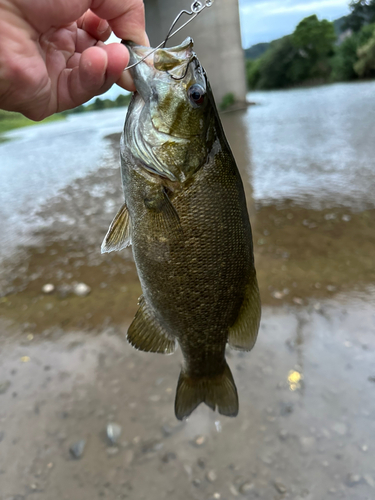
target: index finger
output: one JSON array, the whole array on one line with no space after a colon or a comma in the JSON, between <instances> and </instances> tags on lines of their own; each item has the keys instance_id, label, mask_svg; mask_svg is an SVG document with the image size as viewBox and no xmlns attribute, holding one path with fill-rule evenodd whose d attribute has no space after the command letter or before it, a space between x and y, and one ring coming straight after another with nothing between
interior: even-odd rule
<instances>
[{"instance_id":1,"label":"index finger","mask_svg":"<svg viewBox=\"0 0 375 500\"><path fill-rule=\"evenodd\" d=\"M145 22L144 5L143 0L92 0L91 5L91 10L99 17L107 20L116 36L122 39L129 40L141 45L149 45L148 39L145 30Z\"/></svg>"}]
</instances>

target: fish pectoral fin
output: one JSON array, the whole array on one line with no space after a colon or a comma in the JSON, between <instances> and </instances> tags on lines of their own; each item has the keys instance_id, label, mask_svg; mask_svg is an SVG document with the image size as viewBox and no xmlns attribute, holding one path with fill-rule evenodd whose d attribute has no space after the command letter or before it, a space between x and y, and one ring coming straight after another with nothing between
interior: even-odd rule
<instances>
[{"instance_id":1,"label":"fish pectoral fin","mask_svg":"<svg viewBox=\"0 0 375 500\"><path fill-rule=\"evenodd\" d=\"M183 232L179 216L164 187L162 190L152 196L145 198L144 203L149 212L149 214L153 219L153 223L151 226L156 235L168 237L170 235L177 239L181 238Z\"/></svg>"},{"instance_id":2,"label":"fish pectoral fin","mask_svg":"<svg viewBox=\"0 0 375 500\"><path fill-rule=\"evenodd\" d=\"M127 339L132 346L139 350L147 352L152 352L166 354L170 354L174 352L176 348L176 341L168 336L167 332L164 329L159 323L155 316L147 304L143 296L141 296L139 302L139 308L127 332Z\"/></svg>"},{"instance_id":3,"label":"fish pectoral fin","mask_svg":"<svg viewBox=\"0 0 375 500\"><path fill-rule=\"evenodd\" d=\"M228 343L231 347L238 350L249 351L252 349L256 341L260 323L261 313L261 307L259 291L255 272L251 277L245 291L245 296L242 303L239 314L236 321L233 326L229 328Z\"/></svg>"},{"instance_id":4,"label":"fish pectoral fin","mask_svg":"<svg viewBox=\"0 0 375 500\"><path fill-rule=\"evenodd\" d=\"M101 254L109 252L122 250L131 244L131 222L129 212L126 203L124 203L116 215L111 224L101 246Z\"/></svg>"},{"instance_id":5,"label":"fish pectoral fin","mask_svg":"<svg viewBox=\"0 0 375 500\"><path fill-rule=\"evenodd\" d=\"M230 369L225 361L225 367L223 373L214 377L194 378L189 377L184 371L181 371L177 387L175 403L175 414L178 420L182 420L190 415L199 404L203 402L213 410L217 407L220 414L227 416L233 417L237 416L239 407L237 389Z\"/></svg>"}]
</instances>

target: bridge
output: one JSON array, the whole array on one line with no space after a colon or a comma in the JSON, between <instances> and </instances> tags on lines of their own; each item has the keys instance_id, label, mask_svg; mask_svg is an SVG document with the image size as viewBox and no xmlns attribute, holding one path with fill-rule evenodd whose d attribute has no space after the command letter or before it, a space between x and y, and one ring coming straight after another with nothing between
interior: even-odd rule
<instances>
[{"instance_id":1,"label":"bridge","mask_svg":"<svg viewBox=\"0 0 375 500\"><path fill-rule=\"evenodd\" d=\"M206 8L193 21L170 40L167 46L177 45L189 36L193 37L197 55L208 75L218 105L227 93L233 93L237 101L246 101L246 91L245 65L241 39L238 0L215 0L210 8ZM190 11L191 0L145 0L146 20L146 27L150 40L151 46L156 46L165 38L173 21L179 12L184 9ZM189 16L183 15L183 21L187 20Z\"/></svg>"}]
</instances>

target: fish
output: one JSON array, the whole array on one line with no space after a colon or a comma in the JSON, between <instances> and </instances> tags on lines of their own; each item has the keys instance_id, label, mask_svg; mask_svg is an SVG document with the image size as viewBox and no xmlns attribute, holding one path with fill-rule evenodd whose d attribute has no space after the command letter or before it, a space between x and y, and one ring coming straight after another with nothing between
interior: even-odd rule
<instances>
[{"instance_id":1,"label":"fish","mask_svg":"<svg viewBox=\"0 0 375 500\"><path fill-rule=\"evenodd\" d=\"M137 312L127 332L127 339L134 348L147 352L171 354L180 346L184 360L177 384L174 415L180 420L185 419L202 403L226 416L235 417L239 410L238 393L231 371L225 359L226 346L243 351L250 351L256 342L261 314L261 306L254 262L252 235L243 185L236 163L224 133L207 75L193 49L193 39L187 38L182 44L171 48L161 48L142 60L152 49L126 42L130 55L130 64L139 63L130 70L136 87L128 109L121 141L121 173L125 202L111 224L102 244L102 252L117 251L131 245L142 291Z\"/></svg>"}]
</instances>

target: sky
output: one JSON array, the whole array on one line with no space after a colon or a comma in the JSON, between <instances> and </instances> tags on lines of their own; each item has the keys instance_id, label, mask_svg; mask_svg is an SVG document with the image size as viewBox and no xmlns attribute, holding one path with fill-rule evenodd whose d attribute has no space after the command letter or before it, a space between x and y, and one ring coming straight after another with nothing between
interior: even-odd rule
<instances>
[{"instance_id":1,"label":"sky","mask_svg":"<svg viewBox=\"0 0 375 500\"><path fill-rule=\"evenodd\" d=\"M293 32L295 28L302 19L310 15L315 14L321 19L327 19L332 21L349 13L349 0L239 0L241 21L241 26L243 47L247 48L255 44L262 42L268 42L289 34Z\"/></svg>"},{"instance_id":2,"label":"sky","mask_svg":"<svg viewBox=\"0 0 375 500\"><path fill-rule=\"evenodd\" d=\"M239 0L243 48L247 48L255 44L262 42L268 42L289 34L293 32L295 28L302 19L313 14L317 14L320 19L327 19L332 21L345 15L349 14L349 0ZM114 99L121 93L125 92L115 85L101 98L107 98ZM113 34L108 42L119 41ZM214 3L212 8L216 8Z\"/></svg>"}]
</instances>

